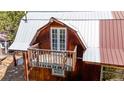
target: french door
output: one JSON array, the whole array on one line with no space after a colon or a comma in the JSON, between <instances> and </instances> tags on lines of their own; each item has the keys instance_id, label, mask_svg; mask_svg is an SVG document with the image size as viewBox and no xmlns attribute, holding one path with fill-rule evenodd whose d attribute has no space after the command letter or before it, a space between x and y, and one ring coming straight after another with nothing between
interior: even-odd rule
<instances>
[{"instance_id":1,"label":"french door","mask_svg":"<svg viewBox=\"0 0 124 93\"><path fill-rule=\"evenodd\" d=\"M66 37L67 39L66 34L66 28L51 28L51 49L53 50L57 50L61 51L62 50L66 50Z\"/></svg>"}]
</instances>

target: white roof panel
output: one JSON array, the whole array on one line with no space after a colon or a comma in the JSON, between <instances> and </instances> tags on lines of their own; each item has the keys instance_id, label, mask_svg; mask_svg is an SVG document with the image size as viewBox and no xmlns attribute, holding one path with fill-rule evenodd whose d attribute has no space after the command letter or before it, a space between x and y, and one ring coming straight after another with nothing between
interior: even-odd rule
<instances>
[{"instance_id":1,"label":"white roof panel","mask_svg":"<svg viewBox=\"0 0 124 93\"><path fill-rule=\"evenodd\" d=\"M18 42L14 42L9 48L10 50L14 50L27 51L27 49L29 46L29 44L28 43Z\"/></svg>"},{"instance_id":2,"label":"white roof panel","mask_svg":"<svg viewBox=\"0 0 124 93\"><path fill-rule=\"evenodd\" d=\"M9 48L11 50L27 50L27 49L29 46L32 40L38 29L48 23L48 21L44 21L38 20L34 21L36 20L29 20L26 22L22 20L19 26L15 39L13 43ZM24 46L19 46L22 45Z\"/></svg>"},{"instance_id":3,"label":"white roof panel","mask_svg":"<svg viewBox=\"0 0 124 93\"><path fill-rule=\"evenodd\" d=\"M82 41L85 45L86 45L87 49L84 54L84 61L91 61L100 62L100 58L99 43L99 20L102 19L113 19L111 12L103 12L105 11L99 12L99 11L97 12L28 12L27 15L27 24L26 22L22 20L20 24L19 28L17 32L17 34L13 43L10 47L9 49L16 50L27 50L34 36L39 28L40 28L49 22L50 18L53 17L63 22L70 27L76 30ZM23 19L25 18L24 16Z\"/></svg>"},{"instance_id":4,"label":"white roof panel","mask_svg":"<svg viewBox=\"0 0 124 93\"><path fill-rule=\"evenodd\" d=\"M83 61L95 62L100 63L101 59L100 61L100 49L98 48L87 48L87 49L84 54L83 57Z\"/></svg>"},{"instance_id":5,"label":"white roof panel","mask_svg":"<svg viewBox=\"0 0 124 93\"><path fill-rule=\"evenodd\" d=\"M69 25L71 28L73 25L73 27L78 33L80 37L83 42L83 44L84 42L86 46L89 47L99 47L99 20L91 20L87 21L89 20L85 20L83 21L65 21L67 22L63 21L63 22L67 23L65 24L71 24L71 26Z\"/></svg>"},{"instance_id":6,"label":"white roof panel","mask_svg":"<svg viewBox=\"0 0 124 93\"><path fill-rule=\"evenodd\" d=\"M108 12L104 11L86 11L88 12L84 11L80 12L82 11L75 11L77 12L72 11L68 12L64 11L66 12L62 11L64 12L60 11L61 12L58 11L54 12L56 11L52 12L54 11L49 12L51 11L47 12L48 11L44 12L46 11L42 12L28 12L27 17L29 19L44 19L42 20L47 19L49 20L51 17L54 17L58 19L63 19L72 20L76 19L77 20L82 19L86 20L84 19L96 19L94 20L99 19L113 19L111 12L107 11Z\"/></svg>"}]
</instances>

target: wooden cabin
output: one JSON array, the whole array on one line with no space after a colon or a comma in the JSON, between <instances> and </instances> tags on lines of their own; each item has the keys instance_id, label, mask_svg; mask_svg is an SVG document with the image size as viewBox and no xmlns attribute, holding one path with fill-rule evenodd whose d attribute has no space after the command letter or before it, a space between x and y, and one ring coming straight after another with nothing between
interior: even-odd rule
<instances>
[{"instance_id":1,"label":"wooden cabin","mask_svg":"<svg viewBox=\"0 0 124 93\"><path fill-rule=\"evenodd\" d=\"M123 21L124 16L124 12L78 12L72 12L74 11L67 12L65 11L61 12L57 12L51 11L53 12L28 12L25 17L23 17L20 23L17 34L13 43L10 47L9 49L12 50L17 51L21 51L23 52L25 75L25 80L66 80L101 80L102 72L102 67L105 65L124 67L124 54L123 56L124 40L123 36L124 34L124 19Z\"/></svg>"}]
</instances>

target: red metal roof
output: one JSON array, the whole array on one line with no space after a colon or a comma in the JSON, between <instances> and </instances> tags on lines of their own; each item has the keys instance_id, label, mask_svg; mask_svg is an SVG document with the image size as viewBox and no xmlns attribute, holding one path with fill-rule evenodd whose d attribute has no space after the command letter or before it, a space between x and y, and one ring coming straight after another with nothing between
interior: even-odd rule
<instances>
[{"instance_id":1,"label":"red metal roof","mask_svg":"<svg viewBox=\"0 0 124 93\"><path fill-rule=\"evenodd\" d=\"M124 11L113 11L112 14L114 19L124 19Z\"/></svg>"},{"instance_id":2,"label":"red metal roof","mask_svg":"<svg viewBox=\"0 0 124 93\"><path fill-rule=\"evenodd\" d=\"M99 35L100 39L100 51L101 63L106 64L110 64L115 65L124 66L124 48L123 50L124 46L124 20L101 20L100 23L100 37ZM117 14L121 12L112 12L115 13L115 16L119 18L121 17L117 15Z\"/></svg>"}]
</instances>

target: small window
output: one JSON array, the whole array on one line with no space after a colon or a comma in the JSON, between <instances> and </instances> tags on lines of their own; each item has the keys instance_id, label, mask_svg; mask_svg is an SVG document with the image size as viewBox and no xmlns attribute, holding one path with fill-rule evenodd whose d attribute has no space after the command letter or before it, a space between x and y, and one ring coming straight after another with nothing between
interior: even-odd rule
<instances>
[{"instance_id":1,"label":"small window","mask_svg":"<svg viewBox=\"0 0 124 93\"><path fill-rule=\"evenodd\" d=\"M56 76L65 77L65 73L63 69L55 68L53 68L52 71L52 75Z\"/></svg>"}]
</instances>

